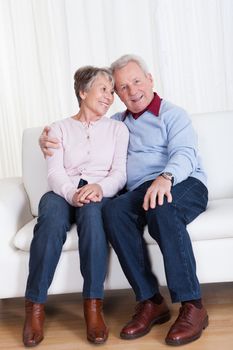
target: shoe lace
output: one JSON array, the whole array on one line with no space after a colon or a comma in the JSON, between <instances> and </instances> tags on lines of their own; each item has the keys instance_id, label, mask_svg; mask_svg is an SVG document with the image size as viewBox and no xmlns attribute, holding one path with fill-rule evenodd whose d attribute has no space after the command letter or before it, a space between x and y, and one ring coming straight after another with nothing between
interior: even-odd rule
<instances>
[{"instance_id":1,"label":"shoe lace","mask_svg":"<svg viewBox=\"0 0 233 350\"><path fill-rule=\"evenodd\" d=\"M135 309L135 313L132 317L132 319L136 320L137 319L142 319L140 318L144 317L145 309L145 305L147 301L142 301L144 302L140 302L136 305Z\"/></svg>"},{"instance_id":2,"label":"shoe lace","mask_svg":"<svg viewBox=\"0 0 233 350\"><path fill-rule=\"evenodd\" d=\"M191 325L192 325L192 315L190 306L187 304L184 305L180 308L179 315L177 319L178 320L184 322L182 323L187 323Z\"/></svg>"}]
</instances>

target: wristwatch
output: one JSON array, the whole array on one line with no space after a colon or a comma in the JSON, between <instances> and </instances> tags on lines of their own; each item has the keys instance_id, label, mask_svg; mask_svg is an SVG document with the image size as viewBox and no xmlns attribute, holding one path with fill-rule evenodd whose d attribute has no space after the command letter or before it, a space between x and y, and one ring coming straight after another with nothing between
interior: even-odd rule
<instances>
[{"instance_id":1,"label":"wristwatch","mask_svg":"<svg viewBox=\"0 0 233 350\"><path fill-rule=\"evenodd\" d=\"M159 175L166 179L171 181L171 182L173 186L174 181L174 177L172 173L168 172L164 172Z\"/></svg>"}]
</instances>

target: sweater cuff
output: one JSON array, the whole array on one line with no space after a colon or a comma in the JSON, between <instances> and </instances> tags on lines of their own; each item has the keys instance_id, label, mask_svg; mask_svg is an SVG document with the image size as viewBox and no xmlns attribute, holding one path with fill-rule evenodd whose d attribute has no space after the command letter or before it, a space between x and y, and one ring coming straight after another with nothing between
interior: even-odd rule
<instances>
[{"instance_id":1,"label":"sweater cuff","mask_svg":"<svg viewBox=\"0 0 233 350\"><path fill-rule=\"evenodd\" d=\"M77 190L76 188L72 188L72 189L68 191L65 197L65 198L69 204L73 206L74 204L73 205L73 200L72 200L74 195L77 191Z\"/></svg>"}]
</instances>

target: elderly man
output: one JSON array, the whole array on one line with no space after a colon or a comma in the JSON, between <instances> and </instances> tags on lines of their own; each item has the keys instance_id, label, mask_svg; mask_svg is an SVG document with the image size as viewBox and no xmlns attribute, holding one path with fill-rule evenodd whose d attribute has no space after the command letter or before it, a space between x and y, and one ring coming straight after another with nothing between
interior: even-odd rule
<instances>
[{"instance_id":1,"label":"elderly man","mask_svg":"<svg viewBox=\"0 0 233 350\"><path fill-rule=\"evenodd\" d=\"M182 345L193 341L201 336L202 330L208 326L208 315L202 303L199 281L196 275L196 264L189 235L186 226L206 209L208 198L208 191L206 187L206 176L198 154L196 137L190 119L184 110L160 98L153 90L153 79L141 57L126 54L114 62L111 66L115 81L115 91L127 108L124 112L116 114L112 117L125 123L129 130L130 136L127 164L127 185L126 192L112 199L104 209L104 218L107 235L119 259L122 268L135 293L138 303L135 314L120 333L122 339L134 339L148 333L153 325L164 323L170 319L170 313L164 299L160 293L157 280L152 271L147 249L143 236L144 224L148 225L149 234L153 237L158 244L163 255L166 276L172 302L181 302L179 315L171 327L165 339L166 343L170 345ZM45 130L40 141L43 152L47 153L47 146L51 146Z\"/></svg>"}]
</instances>

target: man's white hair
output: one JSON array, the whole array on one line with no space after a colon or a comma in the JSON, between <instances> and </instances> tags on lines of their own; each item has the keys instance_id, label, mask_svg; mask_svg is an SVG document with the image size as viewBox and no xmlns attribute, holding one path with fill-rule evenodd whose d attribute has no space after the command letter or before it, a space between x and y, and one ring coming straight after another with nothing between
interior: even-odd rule
<instances>
[{"instance_id":1,"label":"man's white hair","mask_svg":"<svg viewBox=\"0 0 233 350\"><path fill-rule=\"evenodd\" d=\"M144 60L139 56L131 54L127 54L122 56L111 64L111 70L113 75L115 71L124 67L130 62L134 62L137 64L138 64L145 74L147 74L149 73L148 68Z\"/></svg>"}]
</instances>

